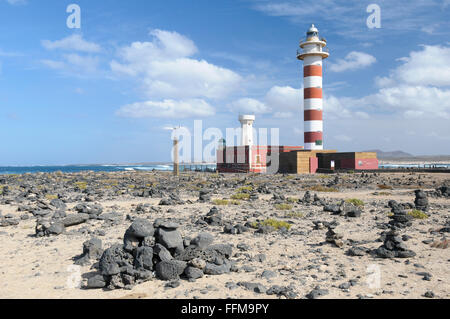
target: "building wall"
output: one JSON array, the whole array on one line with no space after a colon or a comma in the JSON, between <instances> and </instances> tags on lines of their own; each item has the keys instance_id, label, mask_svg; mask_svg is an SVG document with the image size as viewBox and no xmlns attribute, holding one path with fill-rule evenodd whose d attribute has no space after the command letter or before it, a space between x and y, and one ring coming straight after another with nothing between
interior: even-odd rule
<instances>
[{"instance_id":1,"label":"building wall","mask_svg":"<svg viewBox=\"0 0 450 319\"><path fill-rule=\"evenodd\" d=\"M237 146L235 147L225 147L227 148L217 150L217 168L219 172L248 172L263 173L267 172L268 165L272 164L267 162L271 160L272 153L275 157L279 152L279 156L294 151L302 150L303 146L281 146L277 147L267 146L252 146L251 148L248 146ZM281 161L279 157L279 164Z\"/></svg>"},{"instance_id":2,"label":"building wall","mask_svg":"<svg viewBox=\"0 0 450 319\"><path fill-rule=\"evenodd\" d=\"M370 170L375 170L379 168L379 163L378 159L370 158L372 159L356 159L355 162L355 169L360 169L365 170L369 169Z\"/></svg>"},{"instance_id":3,"label":"building wall","mask_svg":"<svg viewBox=\"0 0 450 319\"><path fill-rule=\"evenodd\" d=\"M309 158L310 162L310 169L309 173L314 174L317 172L318 166L318 158L316 157L311 157Z\"/></svg>"},{"instance_id":4,"label":"building wall","mask_svg":"<svg viewBox=\"0 0 450 319\"><path fill-rule=\"evenodd\" d=\"M327 169L331 169L331 161L335 161L335 169L356 169L354 170L363 169L378 169L378 160L375 152L345 152L341 153L323 154L318 154L319 162L319 168Z\"/></svg>"},{"instance_id":5,"label":"building wall","mask_svg":"<svg viewBox=\"0 0 450 319\"><path fill-rule=\"evenodd\" d=\"M298 151L293 151L289 153L284 154L280 154L280 173L303 174L315 173L318 167L320 167L319 162L317 155L323 153L332 153L337 151L331 150L302 150ZM317 164L317 168L315 167Z\"/></svg>"}]
</instances>

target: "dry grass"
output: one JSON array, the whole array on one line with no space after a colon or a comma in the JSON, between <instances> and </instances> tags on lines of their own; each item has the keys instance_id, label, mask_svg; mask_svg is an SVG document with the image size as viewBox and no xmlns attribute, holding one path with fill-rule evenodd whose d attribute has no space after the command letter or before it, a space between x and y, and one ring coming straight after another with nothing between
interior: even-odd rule
<instances>
[{"instance_id":1,"label":"dry grass","mask_svg":"<svg viewBox=\"0 0 450 319\"><path fill-rule=\"evenodd\" d=\"M212 201L213 204L221 206L226 205L230 204L229 203L229 201L224 199L216 199Z\"/></svg>"},{"instance_id":2,"label":"dry grass","mask_svg":"<svg viewBox=\"0 0 450 319\"><path fill-rule=\"evenodd\" d=\"M348 199L344 202L352 204L355 206L362 207L364 206L364 202L361 200L354 198L350 198L352 199Z\"/></svg>"},{"instance_id":3,"label":"dry grass","mask_svg":"<svg viewBox=\"0 0 450 319\"><path fill-rule=\"evenodd\" d=\"M425 213L419 210L413 210L407 213L407 214L415 218L416 219L427 219L429 216Z\"/></svg>"},{"instance_id":4,"label":"dry grass","mask_svg":"<svg viewBox=\"0 0 450 319\"><path fill-rule=\"evenodd\" d=\"M239 193L232 195L231 198L237 200L248 200L250 198L250 194L242 193Z\"/></svg>"},{"instance_id":5,"label":"dry grass","mask_svg":"<svg viewBox=\"0 0 450 319\"><path fill-rule=\"evenodd\" d=\"M289 204L276 204L275 207L278 210L292 210L293 206Z\"/></svg>"},{"instance_id":6,"label":"dry grass","mask_svg":"<svg viewBox=\"0 0 450 319\"><path fill-rule=\"evenodd\" d=\"M74 183L76 187L77 187L81 190L85 190L87 187L87 182L76 182Z\"/></svg>"},{"instance_id":7,"label":"dry grass","mask_svg":"<svg viewBox=\"0 0 450 319\"><path fill-rule=\"evenodd\" d=\"M339 192L339 190L337 189L332 187L328 187L320 185L314 185L316 186L312 186L308 188L307 189L307 190L319 192Z\"/></svg>"},{"instance_id":8,"label":"dry grass","mask_svg":"<svg viewBox=\"0 0 450 319\"><path fill-rule=\"evenodd\" d=\"M285 228L289 230L292 226L291 224L286 222L273 219L267 219L263 221L258 223L259 222L254 222L252 223L252 227L257 228L263 226L270 226L278 230L284 227Z\"/></svg>"}]
</instances>

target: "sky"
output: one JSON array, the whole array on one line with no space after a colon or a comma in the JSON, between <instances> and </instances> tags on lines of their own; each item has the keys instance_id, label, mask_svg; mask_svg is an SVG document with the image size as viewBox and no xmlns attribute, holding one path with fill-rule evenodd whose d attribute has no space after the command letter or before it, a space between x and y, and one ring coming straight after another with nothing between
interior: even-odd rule
<instances>
[{"instance_id":1,"label":"sky","mask_svg":"<svg viewBox=\"0 0 450 319\"><path fill-rule=\"evenodd\" d=\"M345 151L382 150L387 151L400 150L416 155L450 155L450 4L450 0L346 1L199 0L185 1L163 0L0 0L0 165L43 165L105 163L125 163L169 161L171 157L171 131L166 127L183 126L193 130L194 120L201 120L203 129L218 128L225 136L226 128L239 127L238 114L256 114L255 128L278 128L280 145L303 145L303 64L296 57L296 51L309 26L314 23L327 41L330 57L324 61L323 89L324 93L324 148ZM367 7L374 4L380 8L380 28L369 28ZM70 28L74 11L66 11L72 3L80 8L80 28ZM211 141L205 139L203 147Z\"/></svg>"}]
</instances>

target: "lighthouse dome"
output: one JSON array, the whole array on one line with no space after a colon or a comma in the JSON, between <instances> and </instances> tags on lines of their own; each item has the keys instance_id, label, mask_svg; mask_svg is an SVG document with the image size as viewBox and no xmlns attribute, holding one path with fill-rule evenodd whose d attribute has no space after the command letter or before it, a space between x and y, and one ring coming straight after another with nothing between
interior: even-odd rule
<instances>
[{"instance_id":1,"label":"lighthouse dome","mask_svg":"<svg viewBox=\"0 0 450 319\"><path fill-rule=\"evenodd\" d=\"M319 34L318 30L314 25L313 23L310 28L308 30L306 34L307 35L307 39L314 38L312 37L317 37L318 39Z\"/></svg>"},{"instance_id":2,"label":"lighthouse dome","mask_svg":"<svg viewBox=\"0 0 450 319\"><path fill-rule=\"evenodd\" d=\"M308 31L308 33L311 32L318 32L318 29L316 28L314 24L312 24Z\"/></svg>"}]
</instances>

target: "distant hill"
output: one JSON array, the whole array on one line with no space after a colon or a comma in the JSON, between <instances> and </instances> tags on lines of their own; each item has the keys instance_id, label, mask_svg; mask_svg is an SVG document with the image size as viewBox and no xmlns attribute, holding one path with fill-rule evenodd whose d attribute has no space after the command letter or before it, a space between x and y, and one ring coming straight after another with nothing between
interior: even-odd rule
<instances>
[{"instance_id":1,"label":"distant hill","mask_svg":"<svg viewBox=\"0 0 450 319\"><path fill-rule=\"evenodd\" d=\"M408 158L413 158L414 156L408 153L401 151L391 151L387 152L379 150L369 150L364 152L376 152L379 159L398 159L403 158L401 159Z\"/></svg>"}]
</instances>

